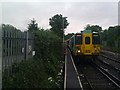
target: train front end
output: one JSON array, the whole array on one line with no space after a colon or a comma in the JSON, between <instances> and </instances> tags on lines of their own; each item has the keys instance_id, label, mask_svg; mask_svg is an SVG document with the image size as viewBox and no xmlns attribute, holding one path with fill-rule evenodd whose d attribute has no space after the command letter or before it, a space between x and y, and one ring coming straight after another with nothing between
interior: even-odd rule
<instances>
[{"instance_id":1,"label":"train front end","mask_svg":"<svg viewBox=\"0 0 120 90\"><path fill-rule=\"evenodd\" d=\"M82 33L82 47L80 48L82 48L81 52L82 50L82 55L87 58L93 58L98 56L100 52L100 37L98 33L94 33L90 30L84 30Z\"/></svg>"}]
</instances>

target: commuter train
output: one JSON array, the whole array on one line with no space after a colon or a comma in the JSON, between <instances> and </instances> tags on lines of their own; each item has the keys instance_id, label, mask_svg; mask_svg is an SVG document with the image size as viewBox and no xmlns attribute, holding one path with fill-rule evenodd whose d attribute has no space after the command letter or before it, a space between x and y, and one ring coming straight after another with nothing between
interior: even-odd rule
<instances>
[{"instance_id":1,"label":"commuter train","mask_svg":"<svg viewBox=\"0 0 120 90\"><path fill-rule=\"evenodd\" d=\"M80 33L77 33L72 36L71 38L66 41L67 44L70 49L70 51L71 51L73 56L78 57L76 56L82 57L93 58L97 58L97 56L99 56L101 43L100 38L100 37L99 33L95 32L93 32L90 30L85 30Z\"/></svg>"}]
</instances>

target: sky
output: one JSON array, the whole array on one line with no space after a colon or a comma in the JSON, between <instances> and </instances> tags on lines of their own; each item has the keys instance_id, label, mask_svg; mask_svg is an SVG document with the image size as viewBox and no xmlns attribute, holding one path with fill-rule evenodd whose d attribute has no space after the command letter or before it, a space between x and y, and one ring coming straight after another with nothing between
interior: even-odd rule
<instances>
[{"instance_id":1,"label":"sky","mask_svg":"<svg viewBox=\"0 0 120 90\"><path fill-rule=\"evenodd\" d=\"M49 23L49 18L50 18L57 14L61 14L64 16L62 17L67 17L68 22L70 23L68 27L65 30L65 34L71 33L75 33L79 32L84 29L84 28L87 24L94 25L98 25L102 27L103 29L107 29L109 26L113 26L118 25L118 4L117 0L116 2L112 0L104 2L99 2L99 0L98 1L98 2L93 1L87 2L83 1L79 2L74 0L75 1L57 1L59 2L52 1L47 2L43 1L39 2L36 0L37 1L32 1L32 0L24 2L25 1L20 2L20 1L17 2L13 0L5 0L0 3L0 7L2 7L1 13L2 17L2 23L6 24L10 24L23 31L27 30L28 24L29 24L31 19L35 18L36 22L37 22L39 27L41 28L48 29L50 28Z\"/></svg>"}]
</instances>

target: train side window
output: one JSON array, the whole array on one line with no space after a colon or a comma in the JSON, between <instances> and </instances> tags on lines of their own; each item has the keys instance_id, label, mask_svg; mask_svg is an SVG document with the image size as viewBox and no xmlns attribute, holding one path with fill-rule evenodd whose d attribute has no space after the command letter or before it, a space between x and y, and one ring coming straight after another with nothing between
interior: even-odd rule
<instances>
[{"instance_id":1,"label":"train side window","mask_svg":"<svg viewBox=\"0 0 120 90\"><path fill-rule=\"evenodd\" d=\"M90 37L85 37L85 44L90 44Z\"/></svg>"},{"instance_id":2,"label":"train side window","mask_svg":"<svg viewBox=\"0 0 120 90\"><path fill-rule=\"evenodd\" d=\"M100 36L98 35L93 35L93 41L92 39L93 42L91 43L96 44L100 44Z\"/></svg>"},{"instance_id":3,"label":"train side window","mask_svg":"<svg viewBox=\"0 0 120 90\"><path fill-rule=\"evenodd\" d=\"M76 35L75 38L75 44L82 44L82 36L80 35Z\"/></svg>"},{"instance_id":4,"label":"train side window","mask_svg":"<svg viewBox=\"0 0 120 90\"><path fill-rule=\"evenodd\" d=\"M74 45L74 38L72 38L71 43L71 47L75 46Z\"/></svg>"}]
</instances>

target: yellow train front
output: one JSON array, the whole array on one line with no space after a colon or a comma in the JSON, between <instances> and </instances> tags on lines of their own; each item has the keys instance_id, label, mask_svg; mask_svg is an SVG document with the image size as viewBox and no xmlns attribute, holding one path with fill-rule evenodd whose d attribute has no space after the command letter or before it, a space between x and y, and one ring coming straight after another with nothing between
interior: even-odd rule
<instances>
[{"instance_id":1,"label":"yellow train front","mask_svg":"<svg viewBox=\"0 0 120 90\"><path fill-rule=\"evenodd\" d=\"M81 48L82 48L81 52L83 56L85 56L89 58L97 58L98 55L99 57L100 51L100 37L99 33L95 32L93 32L90 30L84 30L82 33L82 44Z\"/></svg>"},{"instance_id":2,"label":"yellow train front","mask_svg":"<svg viewBox=\"0 0 120 90\"><path fill-rule=\"evenodd\" d=\"M98 55L99 57L100 49L100 37L98 33L95 33L90 30L85 30L80 33L77 33L71 37L68 41L68 44L71 51L73 55L73 56L78 57L93 58L97 58Z\"/></svg>"}]
</instances>

